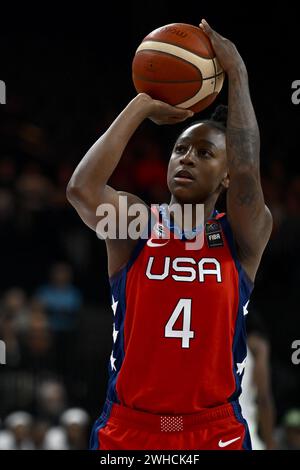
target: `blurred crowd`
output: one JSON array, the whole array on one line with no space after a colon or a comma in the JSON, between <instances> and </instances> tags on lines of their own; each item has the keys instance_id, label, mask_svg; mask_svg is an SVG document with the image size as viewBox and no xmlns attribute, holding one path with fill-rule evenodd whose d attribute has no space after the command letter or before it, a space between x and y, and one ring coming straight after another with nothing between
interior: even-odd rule
<instances>
[{"instance_id":1,"label":"blurred crowd","mask_svg":"<svg viewBox=\"0 0 300 470\"><path fill-rule=\"evenodd\" d=\"M55 424L51 424L48 420L39 418L34 420L32 416L28 412L22 411L16 411L7 416L4 422L4 429L0 431L0 450L85 450L87 447L89 417L85 410L78 408L69 408L60 415L59 423Z\"/></svg>"},{"instance_id":2,"label":"blurred crowd","mask_svg":"<svg viewBox=\"0 0 300 470\"><path fill-rule=\"evenodd\" d=\"M63 130L51 127L51 123L35 124L24 114L25 104L16 96L1 110L0 123L1 146L0 161L0 242L1 264L0 336L6 345L6 365L0 365L0 449L86 449L91 426L101 410L106 390L107 365L111 344L111 318L106 253L104 243L82 223L66 199L65 192L67 183L78 161L93 142L106 128L119 111L111 107L100 120L95 113L90 116L90 135L68 127L67 118L62 124ZM300 324L298 312L298 289L300 278L298 240L300 236L300 175L287 165L276 149L276 157L263 167L262 178L265 197L274 217L274 229L257 276L256 287L251 302L255 311L261 315L267 328L271 349L272 384L277 415L276 429L279 448L300 448L300 371L291 361L291 343L296 339ZM117 189L136 193L149 203L168 202L169 194L166 185L166 171L172 143L163 131L146 124L133 138L109 183Z\"/></svg>"}]
</instances>

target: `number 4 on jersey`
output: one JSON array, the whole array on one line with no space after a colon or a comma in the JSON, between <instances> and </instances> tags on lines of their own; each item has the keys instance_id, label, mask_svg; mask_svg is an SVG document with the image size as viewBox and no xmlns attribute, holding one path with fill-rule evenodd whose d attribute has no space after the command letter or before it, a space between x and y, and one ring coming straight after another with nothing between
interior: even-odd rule
<instances>
[{"instance_id":1,"label":"number 4 on jersey","mask_svg":"<svg viewBox=\"0 0 300 470\"><path fill-rule=\"evenodd\" d=\"M191 322L191 307L192 299L180 299L177 304L174 310L165 327L165 337L182 338L182 348L189 348L189 342L191 338L194 338L194 331L190 330ZM174 330L173 327L175 323L179 316L183 312L183 330Z\"/></svg>"}]
</instances>

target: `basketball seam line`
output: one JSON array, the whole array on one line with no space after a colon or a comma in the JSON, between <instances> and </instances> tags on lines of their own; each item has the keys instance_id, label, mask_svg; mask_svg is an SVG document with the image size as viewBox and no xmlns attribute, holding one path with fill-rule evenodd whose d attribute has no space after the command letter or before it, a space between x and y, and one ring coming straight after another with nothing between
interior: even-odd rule
<instances>
[{"instance_id":1,"label":"basketball seam line","mask_svg":"<svg viewBox=\"0 0 300 470\"><path fill-rule=\"evenodd\" d=\"M211 57L210 54L209 50L206 48L206 44L205 47L207 52L209 56L210 57L205 57L201 55L198 54L198 53L184 47L180 44L171 43L171 42L165 40L149 39L151 38L147 39L146 38L142 41L141 45L144 42L148 42L153 41L153 42L169 44L169 45L178 47L184 50L193 54L197 55L203 59L213 60L216 56ZM142 50L135 53L137 54L140 52L142 52ZM153 50L156 52L157 52L157 50ZM152 49L148 49L146 50L151 50ZM146 49L144 49L145 52Z\"/></svg>"},{"instance_id":2,"label":"basketball seam line","mask_svg":"<svg viewBox=\"0 0 300 470\"><path fill-rule=\"evenodd\" d=\"M158 49L155 47L151 47L150 43L154 43L159 44L163 46L174 48L186 53L199 60L203 60L207 62L212 62L212 66L215 77L217 71L215 62L217 59L216 57L212 58L207 58L197 54L183 47L172 44L168 42L155 40L154 41L148 40L144 40L140 45L136 51L135 57L136 56L143 52L158 52L163 55L170 55L174 57L178 60L188 63L188 64L196 67L203 79L208 77L203 77L202 70L198 63L191 59L186 59L182 54L178 55L174 51L170 51L163 49ZM216 86L215 82L213 92L215 92Z\"/></svg>"},{"instance_id":3,"label":"basketball seam line","mask_svg":"<svg viewBox=\"0 0 300 470\"><path fill-rule=\"evenodd\" d=\"M134 74L134 78L135 78L139 80L147 81L153 83L158 83L162 84L169 83L191 83L200 81L198 80L152 80L145 76L145 77ZM225 72L221 72L217 74L209 77L204 78L204 80L202 77L202 82L205 81L217 78ZM215 88L214 86L214 90L215 92Z\"/></svg>"},{"instance_id":4,"label":"basketball seam line","mask_svg":"<svg viewBox=\"0 0 300 470\"><path fill-rule=\"evenodd\" d=\"M216 76L216 71L217 73L214 57L212 60L214 68L215 73L214 74L215 78ZM214 84L214 91L212 92L215 92L216 88L216 82L217 82L215 79Z\"/></svg>"},{"instance_id":5,"label":"basketball seam line","mask_svg":"<svg viewBox=\"0 0 300 470\"><path fill-rule=\"evenodd\" d=\"M191 66L195 69L196 69L198 73L201 80L203 80L202 74L200 69L196 65L189 61L182 58L183 57L176 56L173 54L163 51L159 51L160 54L172 57L172 58L176 58L176 60L182 61L182 62ZM141 52L149 51L154 52L158 52L157 50L153 49L149 49L141 51L140 51L136 54L138 54ZM158 42L157 40L156 42ZM197 81L196 79L195 81Z\"/></svg>"}]
</instances>

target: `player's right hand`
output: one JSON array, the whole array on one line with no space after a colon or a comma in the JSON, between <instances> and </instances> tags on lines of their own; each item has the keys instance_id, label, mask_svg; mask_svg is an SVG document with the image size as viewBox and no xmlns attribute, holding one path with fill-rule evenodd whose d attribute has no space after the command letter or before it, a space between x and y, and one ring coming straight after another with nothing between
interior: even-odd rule
<instances>
[{"instance_id":1,"label":"player's right hand","mask_svg":"<svg viewBox=\"0 0 300 470\"><path fill-rule=\"evenodd\" d=\"M148 95L144 93L139 94L143 102L143 106L146 106L147 110L147 117L155 123L159 125L168 124L175 124L181 122L194 115L192 111L174 106L168 104L162 101L153 99Z\"/></svg>"}]
</instances>

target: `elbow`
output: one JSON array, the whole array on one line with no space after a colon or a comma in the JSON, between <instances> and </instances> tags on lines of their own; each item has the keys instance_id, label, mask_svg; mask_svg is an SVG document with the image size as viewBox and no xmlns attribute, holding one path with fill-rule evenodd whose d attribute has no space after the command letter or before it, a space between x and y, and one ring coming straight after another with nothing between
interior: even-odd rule
<instances>
[{"instance_id":1,"label":"elbow","mask_svg":"<svg viewBox=\"0 0 300 470\"><path fill-rule=\"evenodd\" d=\"M72 182L72 179L71 179L68 184L66 188L66 197L69 202L72 203L73 197L74 199L75 186Z\"/></svg>"},{"instance_id":2,"label":"elbow","mask_svg":"<svg viewBox=\"0 0 300 470\"><path fill-rule=\"evenodd\" d=\"M78 179L77 181L72 177L69 182L66 189L66 197L69 202L75 209L84 208L82 207L95 209L99 203L100 197L97 191L92 191L88 188L86 184L79 184ZM98 202L96 205L96 201Z\"/></svg>"},{"instance_id":3,"label":"elbow","mask_svg":"<svg viewBox=\"0 0 300 470\"><path fill-rule=\"evenodd\" d=\"M78 185L76 185L76 184L72 178L71 179L68 184L66 190L66 197L70 204L74 206L75 204L76 206L76 201L80 200L82 197L82 191Z\"/></svg>"}]
</instances>

